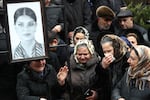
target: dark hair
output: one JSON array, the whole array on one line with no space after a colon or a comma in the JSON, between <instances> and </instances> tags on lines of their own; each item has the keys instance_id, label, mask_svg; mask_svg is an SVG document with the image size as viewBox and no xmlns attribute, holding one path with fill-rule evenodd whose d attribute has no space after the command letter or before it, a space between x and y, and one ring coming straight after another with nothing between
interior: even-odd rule
<instances>
[{"instance_id":1,"label":"dark hair","mask_svg":"<svg viewBox=\"0 0 150 100\"><path fill-rule=\"evenodd\" d=\"M77 27L74 29L73 39L77 33L81 33L85 35L86 38L86 35L88 39L89 35L89 34L87 29L81 26Z\"/></svg>"},{"instance_id":2,"label":"dark hair","mask_svg":"<svg viewBox=\"0 0 150 100\"><path fill-rule=\"evenodd\" d=\"M77 32L78 34L79 32L85 34L85 30L83 28L79 27L74 30L74 36Z\"/></svg>"},{"instance_id":3,"label":"dark hair","mask_svg":"<svg viewBox=\"0 0 150 100\"><path fill-rule=\"evenodd\" d=\"M134 33L129 33L125 36L129 37L132 36L136 38L136 39L140 38Z\"/></svg>"},{"instance_id":4,"label":"dark hair","mask_svg":"<svg viewBox=\"0 0 150 100\"><path fill-rule=\"evenodd\" d=\"M58 34L52 31L48 31L48 42L50 43L55 39L57 39L57 41L59 37Z\"/></svg>"},{"instance_id":5,"label":"dark hair","mask_svg":"<svg viewBox=\"0 0 150 100\"><path fill-rule=\"evenodd\" d=\"M27 15L30 16L36 23L37 19L35 13L31 8L23 7L24 8L20 8L15 11L14 18L14 23L16 23L16 21L18 18L19 17L23 15Z\"/></svg>"},{"instance_id":6,"label":"dark hair","mask_svg":"<svg viewBox=\"0 0 150 100\"><path fill-rule=\"evenodd\" d=\"M134 36L137 40L138 44L143 44L145 41L141 33L136 29L129 29L125 30L125 32L126 37L129 36ZM132 34L131 35L131 33L132 33Z\"/></svg>"}]
</instances>

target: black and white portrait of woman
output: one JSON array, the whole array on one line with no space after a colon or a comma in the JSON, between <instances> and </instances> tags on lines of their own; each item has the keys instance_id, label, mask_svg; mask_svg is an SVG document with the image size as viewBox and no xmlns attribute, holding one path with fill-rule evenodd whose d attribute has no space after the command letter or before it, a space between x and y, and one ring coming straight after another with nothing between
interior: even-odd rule
<instances>
[{"instance_id":1,"label":"black and white portrait of woman","mask_svg":"<svg viewBox=\"0 0 150 100\"><path fill-rule=\"evenodd\" d=\"M3 8L3 0L0 0L0 9Z\"/></svg>"},{"instance_id":2,"label":"black and white portrait of woman","mask_svg":"<svg viewBox=\"0 0 150 100\"><path fill-rule=\"evenodd\" d=\"M42 19L41 15L41 11L40 2L26 2L22 3L11 3L7 5L8 15L9 30L10 36L11 47L12 57L13 60L17 60L31 58L41 57L46 55L45 52L44 38L43 31Z\"/></svg>"}]
</instances>

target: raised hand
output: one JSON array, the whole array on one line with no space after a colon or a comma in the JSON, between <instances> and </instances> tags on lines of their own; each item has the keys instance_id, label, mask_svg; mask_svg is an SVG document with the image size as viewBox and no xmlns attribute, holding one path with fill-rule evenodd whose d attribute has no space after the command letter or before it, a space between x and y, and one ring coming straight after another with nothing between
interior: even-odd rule
<instances>
[{"instance_id":1,"label":"raised hand","mask_svg":"<svg viewBox=\"0 0 150 100\"><path fill-rule=\"evenodd\" d=\"M65 66L60 68L58 73L57 76L58 81L60 85L64 85L65 83L65 79L67 78L69 69L67 68L69 67Z\"/></svg>"}]
</instances>

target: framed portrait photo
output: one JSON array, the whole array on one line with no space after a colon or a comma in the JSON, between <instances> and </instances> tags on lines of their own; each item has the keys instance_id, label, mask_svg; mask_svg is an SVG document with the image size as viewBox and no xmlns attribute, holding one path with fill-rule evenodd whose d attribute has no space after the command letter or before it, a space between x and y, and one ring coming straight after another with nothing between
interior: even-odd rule
<instances>
[{"instance_id":1,"label":"framed portrait photo","mask_svg":"<svg viewBox=\"0 0 150 100\"><path fill-rule=\"evenodd\" d=\"M46 35L45 31L46 32L43 22L44 24L44 19L42 15L43 13L43 8L44 8L41 3L41 1L29 1L27 2L14 2L6 3L7 9L7 16L8 28L7 30L9 34L9 41L10 61L13 62L29 61L30 60L42 59L47 58L47 54Z\"/></svg>"},{"instance_id":2,"label":"framed portrait photo","mask_svg":"<svg viewBox=\"0 0 150 100\"><path fill-rule=\"evenodd\" d=\"M3 5L4 1L2 0L0 0L0 9L4 8L3 7Z\"/></svg>"}]
</instances>

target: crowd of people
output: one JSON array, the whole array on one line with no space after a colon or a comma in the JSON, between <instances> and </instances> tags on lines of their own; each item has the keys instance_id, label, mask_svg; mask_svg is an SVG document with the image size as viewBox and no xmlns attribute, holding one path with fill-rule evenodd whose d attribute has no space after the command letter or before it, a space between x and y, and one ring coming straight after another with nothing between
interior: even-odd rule
<instances>
[{"instance_id":1,"label":"crowd of people","mask_svg":"<svg viewBox=\"0 0 150 100\"><path fill-rule=\"evenodd\" d=\"M46 22L44 23L47 27L46 33L47 39L46 43L48 47L48 58L43 58L15 63L9 63L9 53L4 53L0 54L0 81L0 98L3 100L150 100L150 43L148 30L134 22L134 14L127 7L127 5L124 0L53 0L44 0L45 8ZM14 17L16 18L15 22L15 26L21 27L20 23L29 25L35 28L37 23L36 16L32 10L28 8L21 8L22 13L15 13ZM27 48L19 44L15 51L14 57L24 57L26 53L25 51L30 49L31 53L26 54L30 57L34 56L32 47L30 47L31 41L38 47L43 47L33 39L29 39L23 38L21 43L29 43ZM6 37L7 36L4 32L3 40L0 44L2 44L1 50L6 50L8 49ZM19 19L25 18L26 16L27 20L19 21ZM39 55L44 55L38 50ZM32 13L26 13L27 10ZM33 33L35 32L33 28Z\"/></svg>"}]
</instances>

